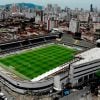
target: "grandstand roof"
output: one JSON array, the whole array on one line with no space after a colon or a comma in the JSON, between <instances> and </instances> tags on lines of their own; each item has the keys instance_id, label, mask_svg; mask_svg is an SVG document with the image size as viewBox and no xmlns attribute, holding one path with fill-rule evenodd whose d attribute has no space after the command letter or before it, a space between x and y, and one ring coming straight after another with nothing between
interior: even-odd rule
<instances>
[{"instance_id":1,"label":"grandstand roof","mask_svg":"<svg viewBox=\"0 0 100 100\"><path fill-rule=\"evenodd\" d=\"M80 57L84 59L81 59L81 60L74 63L74 65L77 65L81 64L92 61L99 59L100 59L100 48L94 47L96 48L93 48L80 54L76 55L76 57Z\"/></svg>"}]
</instances>

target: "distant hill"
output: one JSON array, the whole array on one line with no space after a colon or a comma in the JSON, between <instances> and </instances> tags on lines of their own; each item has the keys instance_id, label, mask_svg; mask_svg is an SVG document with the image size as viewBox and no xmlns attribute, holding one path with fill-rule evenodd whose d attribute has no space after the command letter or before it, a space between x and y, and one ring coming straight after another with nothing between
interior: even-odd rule
<instances>
[{"instance_id":1,"label":"distant hill","mask_svg":"<svg viewBox=\"0 0 100 100\"><path fill-rule=\"evenodd\" d=\"M43 7L42 6L31 3L16 3L16 5L22 8L37 8L41 10ZM12 4L8 4L6 5L2 5L0 6L5 6L9 8Z\"/></svg>"}]
</instances>

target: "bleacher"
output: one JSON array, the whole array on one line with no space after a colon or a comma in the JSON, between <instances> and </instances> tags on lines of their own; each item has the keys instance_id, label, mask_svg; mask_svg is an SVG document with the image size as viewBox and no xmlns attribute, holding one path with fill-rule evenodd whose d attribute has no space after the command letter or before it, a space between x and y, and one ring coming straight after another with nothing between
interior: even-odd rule
<instances>
[{"instance_id":1,"label":"bleacher","mask_svg":"<svg viewBox=\"0 0 100 100\"><path fill-rule=\"evenodd\" d=\"M20 50L34 46L39 45L45 43L51 42L57 38L59 38L59 34L48 34L50 35L40 36L32 38L21 39L10 41L5 43L1 43L0 46L0 54L3 54L18 50Z\"/></svg>"}]
</instances>

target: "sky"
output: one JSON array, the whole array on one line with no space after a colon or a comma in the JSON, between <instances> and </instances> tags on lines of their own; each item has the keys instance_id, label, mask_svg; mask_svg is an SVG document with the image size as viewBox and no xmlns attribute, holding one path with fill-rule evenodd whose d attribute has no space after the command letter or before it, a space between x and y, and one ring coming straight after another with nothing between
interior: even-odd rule
<instances>
[{"instance_id":1,"label":"sky","mask_svg":"<svg viewBox=\"0 0 100 100\"><path fill-rule=\"evenodd\" d=\"M11 3L18 3L22 2L33 3L45 6L49 3L53 4L57 4L63 8L66 6L70 8L80 8L89 9L91 3L92 5L93 3L93 7L96 7L100 9L100 5L99 7L100 3L100 0L0 0L0 5Z\"/></svg>"}]
</instances>

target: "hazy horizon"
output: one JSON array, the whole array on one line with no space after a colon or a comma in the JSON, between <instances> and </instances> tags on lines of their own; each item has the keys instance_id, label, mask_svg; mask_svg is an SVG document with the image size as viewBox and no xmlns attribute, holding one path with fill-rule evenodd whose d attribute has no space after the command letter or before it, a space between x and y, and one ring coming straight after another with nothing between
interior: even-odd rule
<instances>
[{"instance_id":1,"label":"hazy horizon","mask_svg":"<svg viewBox=\"0 0 100 100\"><path fill-rule=\"evenodd\" d=\"M83 0L85 1L81 0L15 0L17 1L12 0L6 1L8 0L0 0L0 5L2 5L12 3L23 3L21 2L26 3L31 3L38 4L44 6L46 6L48 4L57 4L63 8L66 6L70 8L80 8L89 9L91 3L92 4L93 4L94 9L96 7L100 9L99 4L100 6L100 1L98 0Z\"/></svg>"}]
</instances>

